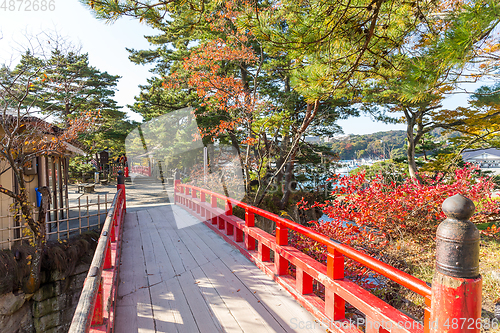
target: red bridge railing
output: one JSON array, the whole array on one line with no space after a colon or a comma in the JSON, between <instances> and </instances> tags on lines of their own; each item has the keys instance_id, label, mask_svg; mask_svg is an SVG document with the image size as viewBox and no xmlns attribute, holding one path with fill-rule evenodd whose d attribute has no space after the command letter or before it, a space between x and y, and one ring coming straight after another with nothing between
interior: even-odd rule
<instances>
[{"instance_id":1,"label":"red bridge railing","mask_svg":"<svg viewBox=\"0 0 500 333\"><path fill-rule=\"evenodd\" d=\"M141 166L133 165L131 168L131 172L134 173L140 174L149 177L151 177L151 168L148 166Z\"/></svg>"},{"instance_id":2,"label":"red bridge railing","mask_svg":"<svg viewBox=\"0 0 500 333\"><path fill-rule=\"evenodd\" d=\"M108 212L88 274L87 275L79 301L69 331L71 333L98 332L113 332L114 325L115 303L117 292L120 262L123 220L125 215L125 189L123 183L123 176L119 170L118 183L118 190L114 198L112 206Z\"/></svg>"},{"instance_id":3,"label":"red bridge railing","mask_svg":"<svg viewBox=\"0 0 500 333\"><path fill-rule=\"evenodd\" d=\"M432 290L425 282L350 247L336 242L321 234L287 219L237 200L204 189L181 183L176 179L175 196L175 203L183 206L217 233L281 285L311 313L336 332L362 332L355 323L349 321L344 314L346 301L365 315L365 333L403 332L412 333L433 331L430 324ZM380 299L358 285L344 278L344 256L349 258L407 288L424 297L425 305L424 324L418 322ZM288 245L288 230L293 230L327 247L327 265L322 264L295 248ZM276 222L275 236L255 227L255 214ZM313 293L313 279L325 286L325 297L324 301ZM233 215L232 211L235 206L245 209L245 219L243 220ZM289 263L296 266L296 277L289 276ZM225 202L225 209L218 208L218 200ZM274 264L270 259L270 250L274 251ZM465 329L452 332L466 332Z\"/></svg>"}]
</instances>

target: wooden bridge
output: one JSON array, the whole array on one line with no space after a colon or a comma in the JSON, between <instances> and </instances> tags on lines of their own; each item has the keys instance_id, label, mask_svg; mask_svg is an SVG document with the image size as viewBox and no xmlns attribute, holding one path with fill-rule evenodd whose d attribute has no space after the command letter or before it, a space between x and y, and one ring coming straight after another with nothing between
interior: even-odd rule
<instances>
[{"instance_id":1,"label":"wooden bridge","mask_svg":"<svg viewBox=\"0 0 500 333\"><path fill-rule=\"evenodd\" d=\"M302 307L284 290L233 247L227 243L206 226L178 206L171 205L127 214L124 227L122 261L117 303L115 332L184 332L188 333L203 332L325 332L313 316ZM305 326L306 321L316 325L316 329L292 330L290 326ZM193 224L181 229L177 228L176 219Z\"/></svg>"},{"instance_id":2,"label":"wooden bridge","mask_svg":"<svg viewBox=\"0 0 500 333\"><path fill-rule=\"evenodd\" d=\"M113 208L109 213L69 332L208 332L361 332L370 333L403 332L479 332L480 325L443 328L449 320L463 316L480 322L481 304L481 277L439 276L431 288L423 281L293 222L257 208L213 192L176 182L175 187L175 204L132 212L125 214L125 190L122 178ZM344 278L344 256L349 258L423 296L426 305L424 323L419 322L394 308L359 286ZM287 244L290 229L327 246L327 265L320 263ZM271 235L254 226L255 214L273 220L276 224L275 235ZM365 314L364 323L349 321L345 315L346 302ZM325 300L321 299L312 292L314 279L325 286ZM245 220L233 216L233 205L245 209ZM461 211L458 221L467 220L469 216ZM289 274L290 264L296 267L295 277Z\"/></svg>"}]
</instances>

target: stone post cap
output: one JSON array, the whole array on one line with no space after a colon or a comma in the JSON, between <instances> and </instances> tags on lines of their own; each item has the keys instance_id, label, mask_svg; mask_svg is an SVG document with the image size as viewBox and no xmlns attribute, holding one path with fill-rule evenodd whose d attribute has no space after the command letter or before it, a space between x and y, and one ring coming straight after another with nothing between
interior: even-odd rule
<instances>
[{"instance_id":1,"label":"stone post cap","mask_svg":"<svg viewBox=\"0 0 500 333\"><path fill-rule=\"evenodd\" d=\"M442 209L448 218L459 220L467 220L474 214L475 210L475 206L472 200L460 194L457 194L453 196L448 198L444 201L442 205Z\"/></svg>"}]
</instances>

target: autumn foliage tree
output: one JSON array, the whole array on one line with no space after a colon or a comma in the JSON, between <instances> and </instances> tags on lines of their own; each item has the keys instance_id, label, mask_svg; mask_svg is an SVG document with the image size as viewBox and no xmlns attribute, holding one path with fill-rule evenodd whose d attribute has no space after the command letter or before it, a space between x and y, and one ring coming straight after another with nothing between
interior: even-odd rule
<instances>
[{"instance_id":1,"label":"autumn foliage tree","mask_svg":"<svg viewBox=\"0 0 500 333\"><path fill-rule=\"evenodd\" d=\"M161 31L160 35L147 38L156 49L137 51L132 49L131 60L138 63L155 63L154 73L160 77L150 79L148 85L141 87L142 91L133 107L147 119L189 105L197 109L197 121L202 131L205 144L216 139L233 146L238 153L243 168L247 191L254 204L259 205L274 183L284 184L281 202L282 207L287 205L294 176L294 167L298 157L307 150L298 149L303 143L303 137L313 129L324 135L331 135L340 129L332 124L345 112L350 112L347 100L327 98L317 103L310 103L293 88L289 67L291 62L286 52L271 54L260 39L242 22L247 10L255 5L264 10L270 4L247 1L230 1L222 3L210 0L201 7L189 3L177 4L173 8L163 3L149 4L149 9L138 3L88 2L97 15L111 20L121 15L131 15L144 20ZM165 20L162 13L172 12L172 21ZM256 193L251 193L250 183L258 182ZM316 116L321 109L321 117Z\"/></svg>"},{"instance_id":2,"label":"autumn foliage tree","mask_svg":"<svg viewBox=\"0 0 500 333\"><path fill-rule=\"evenodd\" d=\"M42 188L42 202L37 213L30 200L27 188L27 182L29 178L26 174L26 169L35 157L47 155L56 156L63 155L67 149L66 144L76 140L80 134L86 132L91 129L97 116L92 110L82 112L79 116L67 120L59 126L50 124L40 112L41 110L35 106L40 93L36 86L43 84L44 77L39 74L48 68L44 66L26 66L21 64L12 69L6 66L2 67L0 74L0 172L12 172L18 188L11 188L4 183L0 188L0 194L10 197L13 201L13 214L20 216L30 240L35 249L35 253L31 261L30 277L25 285L26 292L33 292L38 288L40 281L41 258L45 247L46 237L45 213L50 199L50 192Z\"/></svg>"},{"instance_id":3,"label":"autumn foliage tree","mask_svg":"<svg viewBox=\"0 0 500 333\"><path fill-rule=\"evenodd\" d=\"M499 57L495 39L498 22L498 3L492 0L414 1L392 0L330 1L318 0L303 2L290 0L273 3L248 0L219 2L213 1L199 2L83 0L97 17L112 21L122 16L133 16L162 32L147 39L157 48L150 50L132 51L131 59L138 63L154 63L157 76L143 90L135 106L137 111L148 116L189 105L198 108L200 124L209 139L217 138L231 143L239 151L247 185L254 179L259 185L253 203L259 204L274 180L285 185L280 202L281 209L287 205L296 164L302 152L304 135L321 132L316 129L330 127L337 119L356 113L349 107L361 102L378 104L390 112L403 112L408 129L409 174L416 178L415 149L424 134L438 126L432 117L444 96L461 77L475 78L464 71L471 62L482 60L484 73L493 69ZM269 172L273 177L262 178ZM392 118L386 114L381 118Z\"/></svg>"}]
</instances>

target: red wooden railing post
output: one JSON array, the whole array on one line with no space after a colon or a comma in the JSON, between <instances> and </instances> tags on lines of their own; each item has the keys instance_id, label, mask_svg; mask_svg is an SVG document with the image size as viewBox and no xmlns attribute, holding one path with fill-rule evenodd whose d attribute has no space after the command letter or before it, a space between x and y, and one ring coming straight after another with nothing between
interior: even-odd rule
<instances>
[{"instance_id":1,"label":"red wooden railing post","mask_svg":"<svg viewBox=\"0 0 500 333\"><path fill-rule=\"evenodd\" d=\"M175 179L174 182L174 203L177 203L179 201L178 198L177 193L180 192L181 188L180 190L179 186L181 182L180 179Z\"/></svg>"},{"instance_id":2,"label":"red wooden railing post","mask_svg":"<svg viewBox=\"0 0 500 333\"><path fill-rule=\"evenodd\" d=\"M479 333L481 329L481 313L482 279L479 273L479 255L480 243L479 232L475 225L469 221L475 209L474 203L470 199L458 194L447 199L443 203L442 208L447 217L438 227L436 239L436 267L432 284L431 315L429 324L430 332L437 333L455 333L464 332Z\"/></svg>"},{"instance_id":3,"label":"red wooden railing post","mask_svg":"<svg viewBox=\"0 0 500 333\"><path fill-rule=\"evenodd\" d=\"M103 265L103 269L108 269L112 268L112 264L111 249L110 239L108 237L108 239L105 252L105 256Z\"/></svg>"},{"instance_id":4,"label":"red wooden railing post","mask_svg":"<svg viewBox=\"0 0 500 333\"><path fill-rule=\"evenodd\" d=\"M264 245L262 242L258 242L258 259L263 262L267 262L270 261L270 248Z\"/></svg>"},{"instance_id":5,"label":"red wooden railing post","mask_svg":"<svg viewBox=\"0 0 500 333\"><path fill-rule=\"evenodd\" d=\"M116 237L115 232L116 234L116 229L117 229L113 220L111 227L110 236L111 242L115 242L116 241ZM116 219L116 215L115 217L112 219Z\"/></svg>"},{"instance_id":6,"label":"red wooden railing post","mask_svg":"<svg viewBox=\"0 0 500 333\"><path fill-rule=\"evenodd\" d=\"M118 171L117 182L117 191L121 189L123 193L123 209L125 213L126 211L126 204L125 185L125 176L124 178L123 173L120 169L120 171Z\"/></svg>"},{"instance_id":7,"label":"red wooden railing post","mask_svg":"<svg viewBox=\"0 0 500 333\"><path fill-rule=\"evenodd\" d=\"M424 313L424 333L430 333L430 326L431 310L432 310L431 303L432 305L431 297L427 297L427 295L424 299L425 304Z\"/></svg>"},{"instance_id":8,"label":"red wooden railing post","mask_svg":"<svg viewBox=\"0 0 500 333\"><path fill-rule=\"evenodd\" d=\"M334 321L344 319L345 317L345 300L338 295L334 293L334 291L327 287L325 290L325 309L326 315ZM344 278L344 256L338 251L334 247L328 246L327 251L327 276L331 279L335 280Z\"/></svg>"},{"instance_id":9,"label":"red wooden railing post","mask_svg":"<svg viewBox=\"0 0 500 333\"><path fill-rule=\"evenodd\" d=\"M288 270L289 262L281 255L276 250L274 260L277 275L288 275ZM284 226L277 220L276 231L276 245L288 245L288 229Z\"/></svg>"},{"instance_id":10,"label":"red wooden railing post","mask_svg":"<svg viewBox=\"0 0 500 333\"><path fill-rule=\"evenodd\" d=\"M212 194L211 197L211 207L215 210L216 207L217 209L217 198L216 196ZM218 218L219 218L215 212L212 217L212 224L217 224L218 222Z\"/></svg>"},{"instance_id":11,"label":"red wooden railing post","mask_svg":"<svg viewBox=\"0 0 500 333\"><path fill-rule=\"evenodd\" d=\"M233 215L233 210L232 205L229 199L227 199L225 205L225 214L226 216L230 216ZM228 222L225 222L225 227L226 235L233 235L233 228L234 228L232 224Z\"/></svg>"},{"instance_id":12,"label":"red wooden railing post","mask_svg":"<svg viewBox=\"0 0 500 333\"><path fill-rule=\"evenodd\" d=\"M249 209L245 210L245 223L246 227L254 227L255 225L255 217L254 213L248 211L248 210ZM247 250L255 250L255 238L251 237L247 231L245 234L245 246Z\"/></svg>"},{"instance_id":13,"label":"red wooden railing post","mask_svg":"<svg viewBox=\"0 0 500 333\"><path fill-rule=\"evenodd\" d=\"M225 215L229 216L232 215L233 215L233 210L232 205L230 201L231 200L226 200L225 209Z\"/></svg>"},{"instance_id":14,"label":"red wooden railing post","mask_svg":"<svg viewBox=\"0 0 500 333\"><path fill-rule=\"evenodd\" d=\"M296 288L298 292L302 295L311 294L313 291L313 279L310 275L303 271L303 269L297 266L296 269Z\"/></svg>"},{"instance_id":15,"label":"red wooden railing post","mask_svg":"<svg viewBox=\"0 0 500 333\"><path fill-rule=\"evenodd\" d=\"M195 211L196 213L197 209L194 199L195 198L197 197L196 190L195 188L191 187L191 198L192 198L190 202L191 202L191 210Z\"/></svg>"},{"instance_id":16,"label":"red wooden railing post","mask_svg":"<svg viewBox=\"0 0 500 333\"><path fill-rule=\"evenodd\" d=\"M181 200L181 202L184 206L188 207L189 203L188 204L188 200L186 196L183 196ZM182 186L181 189L181 193L183 193L185 195L189 194L188 193L188 188L186 186Z\"/></svg>"},{"instance_id":17,"label":"red wooden railing post","mask_svg":"<svg viewBox=\"0 0 500 333\"><path fill-rule=\"evenodd\" d=\"M206 198L205 193L204 191L200 191L200 199L201 203L205 203L206 202ZM200 215L201 217L205 217L206 213L205 207L202 205L200 205Z\"/></svg>"},{"instance_id":18,"label":"red wooden railing post","mask_svg":"<svg viewBox=\"0 0 500 333\"><path fill-rule=\"evenodd\" d=\"M104 298L102 284L102 277L99 284L99 286L96 301L91 322L91 326L95 326L102 325L104 321Z\"/></svg>"}]
</instances>

